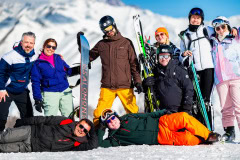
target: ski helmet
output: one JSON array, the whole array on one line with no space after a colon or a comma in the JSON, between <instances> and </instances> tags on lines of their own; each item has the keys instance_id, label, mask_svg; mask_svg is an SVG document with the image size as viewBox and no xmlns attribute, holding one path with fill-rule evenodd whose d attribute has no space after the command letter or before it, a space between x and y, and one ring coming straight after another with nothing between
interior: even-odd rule
<instances>
[{"instance_id":1,"label":"ski helmet","mask_svg":"<svg viewBox=\"0 0 240 160\"><path fill-rule=\"evenodd\" d=\"M192 8L189 13L188 18L189 20L189 22L192 15L197 15L201 16L202 20L201 24L202 23L203 25L204 17L204 13L202 9L200 8Z\"/></svg>"},{"instance_id":2,"label":"ski helmet","mask_svg":"<svg viewBox=\"0 0 240 160\"><path fill-rule=\"evenodd\" d=\"M103 124L106 125L106 121L113 115L117 117L118 118L119 118L118 114L113 110L109 108L108 108L104 110L103 109L101 116L101 118L100 119Z\"/></svg>"},{"instance_id":3,"label":"ski helmet","mask_svg":"<svg viewBox=\"0 0 240 160\"><path fill-rule=\"evenodd\" d=\"M116 30L117 28L114 20L111 16L107 15L103 17L102 17L99 22L100 27L103 32L105 31L103 30L110 26L112 25Z\"/></svg>"},{"instance_id":4,"label":"ski helmet","mask_svg":"<svg viewBox=\"0 0 240 160\"><path fill-rule=\"evenodd\" d=\"M219 16L212 21L212 25L214 28L225 24L227 25L229 31L231 32L230 22L229 21L226 17L222 16Z\"/></svg>"},{"instance_id":5,"label":"ski helmet","mask_svg":"<svg viewBox=\"0 0 240 160\"><path fill-rule=\"evenodd\" d=\"M157 54L159 57L159 54L165 53L169 53L171 56L173 54L173 50L172 50L171 46L167 45L163 44L165 45L160 45L157 49Z\"/></svg>"}]
</instances>

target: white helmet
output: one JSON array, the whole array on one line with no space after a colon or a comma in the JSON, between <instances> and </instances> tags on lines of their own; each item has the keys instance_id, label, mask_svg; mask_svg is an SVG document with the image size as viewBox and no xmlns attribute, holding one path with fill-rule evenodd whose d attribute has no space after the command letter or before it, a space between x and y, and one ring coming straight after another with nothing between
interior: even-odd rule
<instances>
[{"instance_id":1,"label":"white helmet","mask_svg":"<svg viewBox=\"0 0 240 160\"><path fill-rule=\"evenodd\" d=\"M219 16L212 21L212 25L214 28L224 24L227 24L230 28L230 23L228 19L226 17L222 16Z\"/></svg>"}]
</instances>

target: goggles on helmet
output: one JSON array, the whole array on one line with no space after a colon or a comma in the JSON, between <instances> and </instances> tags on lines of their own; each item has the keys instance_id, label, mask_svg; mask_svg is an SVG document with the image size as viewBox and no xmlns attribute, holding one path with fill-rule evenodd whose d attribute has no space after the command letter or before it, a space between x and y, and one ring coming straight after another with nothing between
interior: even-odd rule
<instances>
[{"instance_id":1,"label":"goggles on helmet","mask_svg":"<svg viewBox=\"0 0 240 160\"><path fill-rule=\"evenodd\" d=\"M111 25L107 27L102 31L105 33L107 33L113 31L114 27Z\"/></svg>"},{"instance_id":2,"label":"goggles on helmet","mask_svg":"<svg viewBox=\"0 0 240 160\"><path fill-rule=\"evenodd\" d=\"M215 19L214 21L213 19L212 25L214 28L225 24L229 24L229 22L225 20L221 19Z\"/></svg>"},{"instance_id":3,"label":"goggles on helmet","mask_svg":"<svg viewBox=\"0 0 240 160\"><path fill-rule=\"evenodd\" d=\"M101 117L101 121L104 122L113 115L115 115L115 112L112 110L110 109L106 109L102 112Z\"/></svg>"},{"instance_id":4,"label":"goggles on helmet","mask_svg":"<svg viewBox=\"0 0 240 160\"><path fill-rule=\"evenodd\" d=\"M202 12L203 11L198 8L193 8L195 9L191 10L191 14L194 15L201 15Z\"/></svg>"}]
</instances>

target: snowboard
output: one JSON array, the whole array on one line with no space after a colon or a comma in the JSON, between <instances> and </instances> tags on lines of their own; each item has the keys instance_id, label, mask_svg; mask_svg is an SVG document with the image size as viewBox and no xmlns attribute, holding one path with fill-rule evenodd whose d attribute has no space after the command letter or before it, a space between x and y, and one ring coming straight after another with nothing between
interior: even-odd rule
<instances>
[{"instance_id":1,"label":"snowboard","mask_svg":"<svg viewBox=\"0 0 240 160\"><path fill-rule=\"evenodd\" d=\"M88 118L88 93L89 75L89 49L90 49L88 41L84 35L83 36L83 32L82 34L78 34L78 40L80 40L81 48L80 47L81 57L81 73L80 77L81 81L80 86L80 104L79 115L79 119Z\"/></svg>"}]
</instances>

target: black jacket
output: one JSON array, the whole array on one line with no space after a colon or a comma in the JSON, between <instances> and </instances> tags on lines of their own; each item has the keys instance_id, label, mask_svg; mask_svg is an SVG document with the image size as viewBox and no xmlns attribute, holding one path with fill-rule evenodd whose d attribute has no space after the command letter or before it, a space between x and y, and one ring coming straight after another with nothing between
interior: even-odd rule
<instances>
[{"instance_id":1,"label":"black jacket","mask_svg":"<svg viewBox=\"0 0 240 160\"><path fill-rule=\"evenodd\" d=\"M95 133L93 126L91 126L91 129L89 133L90 136L86 137L77 137L73 134L74 132L75 127L77 123L72 120L65 117L57 116L45 116L47 117L39 116L35 116L37 117L26 118L18 120L18 123L22 125L30 125L31 127L31 137L32 151L35 152L52 151L50 152L63 151L78 151L89 150L97 147L98 145L98 139Z\"/></svg>"},{"instance_id":2,"label":"black jacket","mask_svg":"<svg viewBox=\"0 0 240 160\"><path fill-rule=\"evenodd\" d=\"M165 109L176 112L183 111L191 113L192 109L193 94L194 94L193 86L192 82L189 77L186 69L180 64L178 60L175 60L171 59L166 67L164 67L158 64L154 71L155 83L154 89L158 99L160 100L160 107L161 109Z\"/></svg>"}]
</instances>

